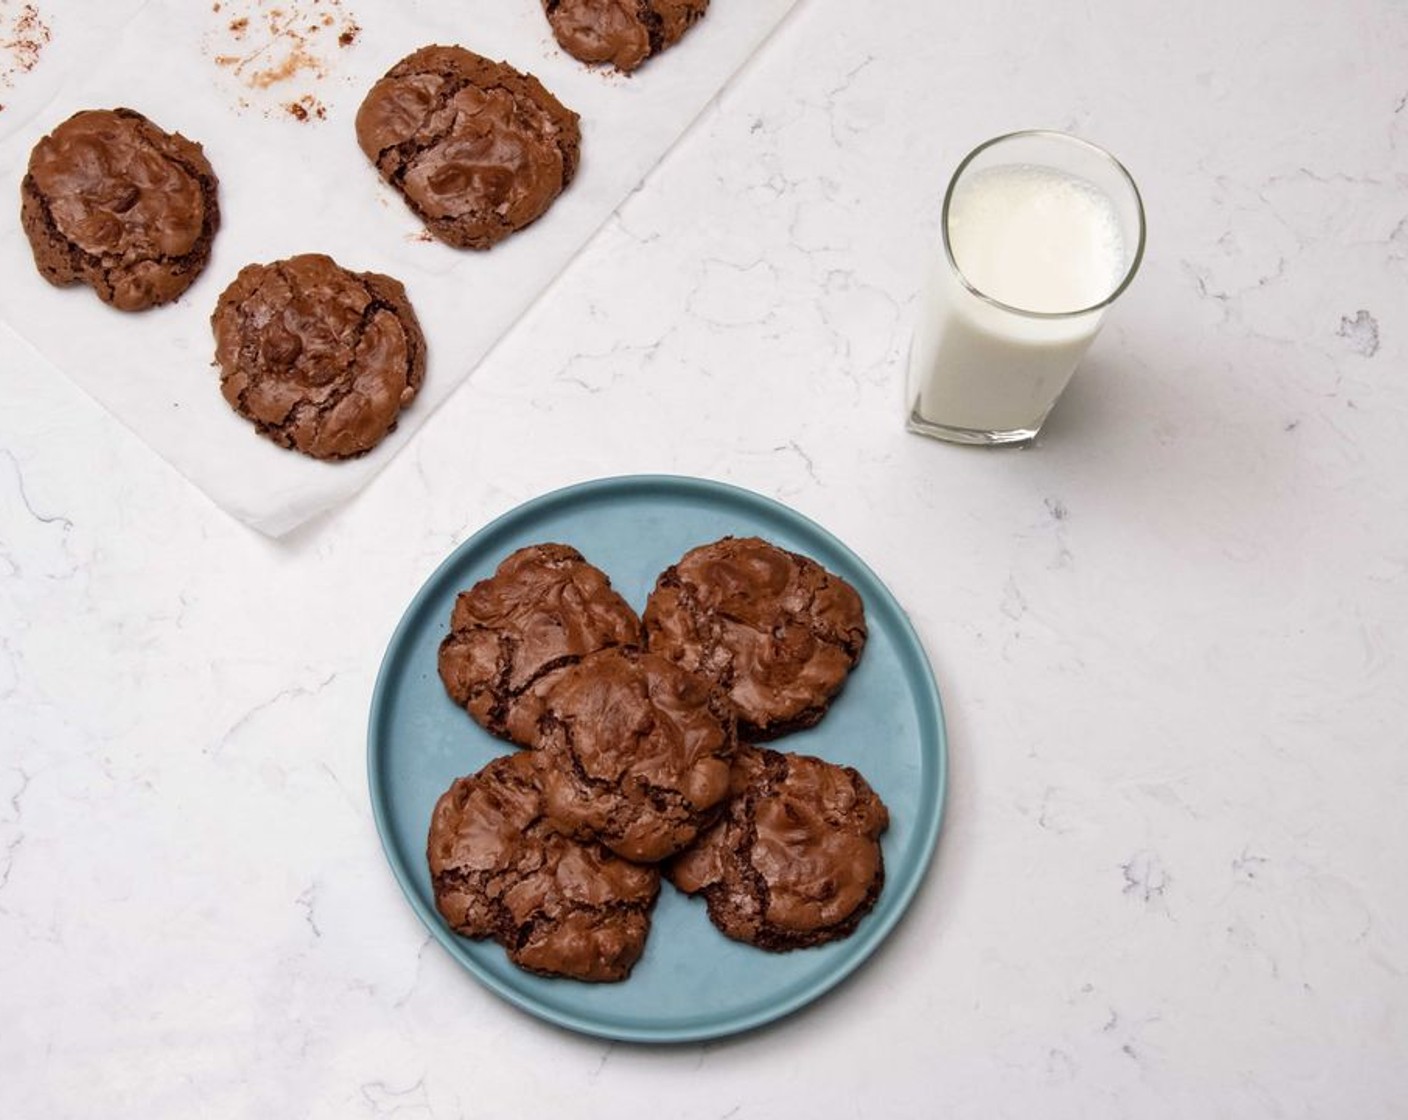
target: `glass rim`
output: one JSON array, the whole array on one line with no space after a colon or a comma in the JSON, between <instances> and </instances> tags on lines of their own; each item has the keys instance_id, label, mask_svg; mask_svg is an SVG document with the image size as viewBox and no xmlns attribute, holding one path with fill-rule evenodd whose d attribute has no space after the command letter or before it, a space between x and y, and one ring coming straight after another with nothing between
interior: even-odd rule
<instances>
[{"instance_id":1,"label":"glass rim","mask_svg":"<svg viewBox=\"0 0 1408 1120\"><path fill-rule=\"evenodd\" d=\"M1145 251L1146 235L1146 220L1142 196L1133 177L1123 163L1102 146L1069 133L1050 129L1026 129L1005 133L987 140L968 153L953 172L944 196L941 218L941 239L946 259L955 276L966 290L989 305L1020 316L1042 320L1060 320L1076 318L1105 308L1115 301L1129 286L1138 271ZM1133 197L1138 221L1138 237L1134 252L1119 284L1103 299L1091 305L1067 311L1040 312L1009 304L986 293L972 283L954 258L949 236L949 212L955 189L970 164L980 155L992 147L1008 141L1032 137L1051 139L1081 147L1105 159L1127 185Z\"/></svg>"}]
</instances>

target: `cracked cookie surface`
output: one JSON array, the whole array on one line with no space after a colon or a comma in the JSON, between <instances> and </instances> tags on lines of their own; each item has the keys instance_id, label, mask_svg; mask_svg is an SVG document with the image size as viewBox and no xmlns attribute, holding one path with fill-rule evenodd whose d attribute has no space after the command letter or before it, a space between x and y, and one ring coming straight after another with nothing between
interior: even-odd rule
<instances>
[{"instance_id":1,"label":"cracked cookie surface","mask_svg":"<svg viewBox=\"0 0 1408 1120\"><path fill-rule=\"evenodd\" d=\"M546 818L539 784L540 758L532 752L518 752L493 760L473 776L458 779L435 805L429 832L427 854L437 908L447 923L461 935L497 940L516 964L533 972L588 981L625 980L643 950L660 881L657 870L621 859L600 845L564 837Z\"/></svg>"},{"instance_id":2,"label":"cracked cookie surface","mask_svg":"<svg viewBox=\"0 0 1408 1120\"><path fill-rule=\"evenodd\" d=\"M709 681L639 649L621 647L592 654L564 672L545 695L537 751L544 759L542 781L547 811L565 832L599 841L626 859L647 862L662 860L685 847L716 818L729 787L729 766L736 744L733 716L725 697Z\"/></svg>"},{"instance_id":3,"label":"cracked cookie surface","mask_svg":"<svg viewBox=\"0 0 1408 1120\"><path fill-rule=\"evenodd\" d=\"M536 78L456 46L426 46L400 61L370 89L356 116L357 142L387 182L397 190L433 236L457 248L486 249L539 218L576 175L581 141L578 115L562 105Z\"/></svg>"},{"instance_id":4,"label":"cracked cookie surface","mask_svg":"<svg viewBox=\"0 0 1408 1120\"><path fill-rule=\"evenodd\" d=\"M544 10L557 42L569 54L587 64L610 64L620 71L628 73L677 42L691 26L703 17L708 7L708 0L543 0Z\"/></svg>"},{"instance_id":5,"label":"cracked cookie surface","mask_svg":"<svg viewBox=\"0 0 1408 1120\"><path fill-rule=\"evenodd\" d=\"M400 411L411 403L424 380L425 339L402 284L387 275L349 272L325 254L304 254L280 261L246 266L220 296L211 319L223 394L233 409L275 443L318 459L344 459L361 455L377 445L395 427Z\"/></svg>"},{"instance_id":6,"label":"cracked cookie surface","mask_svg":"<svg viewBox=\"0 0 1408 1120\"><path fill-rule=\"evenodd\" d=\"M722 818L692 846L665 866L666 877L682 892L705 897L710 919L728 937L774 952L813 946L847 937L876 903L885 879L880 837L890 822L885 806L858 771L808 756L741 745L733 763L730 800Z\"/></svg>"},{"instance_id":7,"label":"cracked cookie surface","mask_svg":"<svg viewBox=\"0 0 1408 1120\"><path fill-rule=\"evenodd\" d=\"M745 741L765 740L818 723L862 654L867 635L862 599L850 585L809 558L785 550L759 538L727 538L693 549L659 577L643 614L649 650L712 679L726 691L738 711L739 737Z\"/></svg>"},{"instance_id":8,"label":"cracked cookie surface","mask_svg":"<svg viewBox=\"0 0 1408 1120\"><path fill-rule=\"evenodd\" d=\"M609 578L570 546L547 543L520 548L502 561L495 573L457 596L448 633L438 649L438 671L450 697L491 733L524 746L535 746L543 694L563 671L596 650L621 645L639 645L644 637L636 611L612 588Z\"/></svg>"},{"instance_id":9,"label":"cracked cookie surface","mask_svg":"<svg viewBox=\"0 0 1408 1120\"><path fill-rule=\"evenodd\" d=\"M30 243L38 271L56 287L87 283L103 301L122 311L139 311L169 303L181 295L204 270L220 221L217 178L200 145L177 133L168 133L131 108L79 111L39 141L32 151L21 187L21 222Z\"/></svg>"}]
</instances>

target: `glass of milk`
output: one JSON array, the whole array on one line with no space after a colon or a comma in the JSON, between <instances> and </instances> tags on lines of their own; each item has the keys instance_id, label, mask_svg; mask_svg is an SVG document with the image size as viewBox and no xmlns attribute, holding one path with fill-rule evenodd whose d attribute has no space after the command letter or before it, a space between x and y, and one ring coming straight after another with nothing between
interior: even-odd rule
<instances>
[{"instance_id":1,"label":"glass of milk","mask_svg":"<svg viewBox=\"0 0 1408 1120\"><path fill-rule=\"evenodd\" d=\"M1023 131L992 139L969 154L952 177L943 204L941 244L922 303L910 351L906 396L909 430L954 442L996 445L1033 440L1099 329L1106 310L1132 281L1142 257L1146 233L1140 194L1126 169L1104 149L1061 132Z\"/></svg>"}]
</instances>

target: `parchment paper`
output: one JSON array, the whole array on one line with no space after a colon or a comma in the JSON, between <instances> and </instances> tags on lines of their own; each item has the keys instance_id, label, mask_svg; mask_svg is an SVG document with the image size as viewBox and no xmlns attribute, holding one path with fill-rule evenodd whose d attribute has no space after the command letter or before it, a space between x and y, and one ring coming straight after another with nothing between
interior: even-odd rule
<instances>
[{"instance_id":1,"label":"parchment paper","mask_svg":"<svg viewBox=\"0 0 1408 1120\"><path fill-rule=\"evenodd\" d=\"M0 177L11 200L0 215L0 321L85 389L229 513L275 537L350 497L390 460L617 207L797 0L714 0L706 17L677 44L629 77L584 67L556 48L537 0L215 0L38 1L51 40L35 68L0 93ZM209 320L216 298L243 264L324 251L349 268L389 273L405 283L428 339L429 364L424 388L393 434L368 456L345 463L321 463L276 447L230 410L219 392ZM582 163L577 178L542 219L486 253L459 251L428 240L398 195L383 184L356 144L353 121L369 86L406 53L431 42L455 43L533 73L582 119ZM203 144L220 180L222 224L206 272L176 304L133 315L111 310L86 288L56 289L39 277L19 222L18 190L31 147L42 135L80 108L129 106ZM270 32L270 19L301 36L297 45Z\"/></svg>"}]
</instances>

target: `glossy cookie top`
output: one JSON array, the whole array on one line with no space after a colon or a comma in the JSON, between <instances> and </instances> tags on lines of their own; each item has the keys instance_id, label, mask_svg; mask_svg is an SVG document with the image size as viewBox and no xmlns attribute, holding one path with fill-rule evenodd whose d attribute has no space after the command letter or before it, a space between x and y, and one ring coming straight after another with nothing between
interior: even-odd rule
<instances>
[{"instance_id":1,"label":"glossy cookie top","mask_svg":"<svg viewBox=\"0 0 1408 1120\"><path fill-rule=\"evenodd\" d=\"M566 108L532 76L458 47L429 45L402 59L369 91L356 116L356 134L362 150L436 238L458 248L486 249L543 215L576 174L581 140L577 114Z\"/></svg>"}]
</instances>

